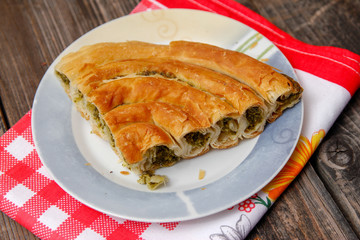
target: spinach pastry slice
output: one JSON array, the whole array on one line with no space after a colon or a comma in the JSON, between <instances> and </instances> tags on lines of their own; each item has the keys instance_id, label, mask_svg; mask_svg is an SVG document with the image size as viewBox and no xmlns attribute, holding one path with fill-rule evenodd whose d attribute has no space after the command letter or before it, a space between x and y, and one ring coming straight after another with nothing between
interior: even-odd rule
<instances>
[{"instance_id":1,"label":"spinach pastry slice","mask_svg":"<svg viewBox=\"0 0 360 240\"><path fill-rule=\"evenodd\" d=\"M206 44L186 41L175 41L165 45L134 41L115 43L100 43L82 47L77 51L64 56L55 66L55 71L64 89L84 118L89 120L94 133L107 140L126 166L140 176L139 182L153 189L166 183L167 177L155 175L156 169L173 165L182 158L192 158L205 153L211 148L228 148L237 145L241 139L255 137L263 131L267 122L275 121L285 109L291 107L299 101L303 90L297 82L268 65L241 53Z\"/></svg>"},{"instance_id":2,"label":"spinach pastry slice","mask_svg":"<svg viewBox=\"0 0 360 240\"><path fill-rule=\"evenodd\" d=\"M173 165L181 158L174 153L178 148L178 146L171 136L158 126L148 122L137 122L120 126L115 126L111 123L108 125L112 132L115 144L113 148L122 161L124 166L140 176L139 182L142 184L146 184L151 191L165 184L169 179L165 176L155 174L155 170L160 167Z\"/></svg>"}]
</instances>

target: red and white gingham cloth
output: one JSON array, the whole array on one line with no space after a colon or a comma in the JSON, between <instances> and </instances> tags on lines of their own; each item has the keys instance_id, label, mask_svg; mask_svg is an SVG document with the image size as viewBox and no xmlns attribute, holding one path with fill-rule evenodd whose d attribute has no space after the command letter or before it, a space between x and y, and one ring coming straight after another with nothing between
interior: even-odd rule
<instances>
[{"instance_id":1,"label":"red and white gingham cloth","mask_svg":"<svg viewBox=\"0 0 360 240\"><path fill-rule=\"evenodd\" d=\"M149 223L144 223L112 218L104 214L94 210L82 204L74 199L58 186L42 164L37 154L32 137L31 122L31 112L29 112L15 125L0 138L0 156L1 160L0 167L0 209L10 217L14 219L27 228L42 239L128 239L137 239L149 225ZM164 228L170 228L173 226L164 224Z\"/></svg>"},{"instance_id":2,"label":"red and white gingham cloth","mask_svg":"<svg viewBox=\"0 0 360 240\"><path fill-rule=\"evenodd\" d=\"M23 118L0 138L0 209L42 239L205 239L225 239L231 235L235 239L243 239L266 212L271 204L275 200L269 187L247 200L223 212L204 218L190 221L170 223L146 223L111 217L88 207L74 199L57 185L41 162L37 154L32 137L31 120L31 110ZM360 56L343 49L328 47L317 47L305 44L284 33L262 17L241 5L230 0L143 0L134 10L134 12L163 8L189 8L215 12L235 19L248 25L264 35L276 44L291 62L300 81L304 88L305 110L305 116L300 145L302 144L310 149L303 164L308 160L319 142L316 137L320 136L320 140L329 129L346 104L359 87L360 83ZM277 186L274 182L276 192L284 189L291 181L284 185ZM331 116L318 114L320 112L331 112Z\"/></svg>"}]
</instances>

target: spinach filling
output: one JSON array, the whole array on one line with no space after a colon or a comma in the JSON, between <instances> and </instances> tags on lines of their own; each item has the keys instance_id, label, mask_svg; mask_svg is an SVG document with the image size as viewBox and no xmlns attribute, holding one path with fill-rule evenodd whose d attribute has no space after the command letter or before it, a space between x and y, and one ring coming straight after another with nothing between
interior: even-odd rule
<instances>
[{"instance_id":1,"label":"spinach filling","mask_svg":"<svg viewBox=\"0 0 360 240\"><path fill-rule=\"evenodd\" d=\"M65 85L69 85L70 83L70 81L67 77L67 76L57 71L56 72L56 73L61 79Z\"/></svg>"},{"instance_id":2,"label":"spinach filling","mask_svg":"<svg viewBox=\"0 0 360 240\"><path fill-rule=\"evenodd\" d=\"M138 74L138 75L145 76L150 76L158 74L166 78L176 78L175 74L171 72L163 71L159 71L161 72L157 71L153 70L154 71L146 70L144 71L143 71L139 73Z\"/></svg>"},{"instance_id":3,"label":"spinach filling","mask_svg":"<svg viewBox=\"0 0 360 240\"><path fill-rule=\"evenodd\" d=\"M154 169L165 167L168 167L173 165L180 160L180 157L176 156L174 153L174 151L165 146L156 146L154 150L153 149L154 153L152 160L152 164L154 167Z\"/></svg>"},{"instance_id":4,"label":"spinach filling","mask_svg":"<svg viewBox=\"0 0 360 240\"><path fill-rule=\"evenodd\" d=\"M192 132L185 135L185 138L188 143L194 147L199 148L205 146L205 145L208 141L210 137L210 135L209 133L205 134L203 134L199 132Z\"/></svg>"},{"instance_id":5,"label":"spinach filling","mask_svg":"<svg viewBox=\"0 0 360 240\"><path fill-rule=\"evenodd\" d=\"M250 131L255 129L255 128L263 119L262 112L260 108L258 107L251 107L253 108L249 108L246 112L246 118L249 124L246 130L246 131Z\"/></svg>"},{"instance_id":6,"label":"spinach filling","mask_svg":"<svg viewBox=\"0 0 360 240\"><path fill-rule=\"evenodd\" d=\"M288 107L290 106L298 100L301 94L301 92L297 92L299 93L292 93L287 97L281 96L277 99L276 103L277 101L278 106L275 111L272 115L274 116L281 115L284 110Z\"/></svg>"},{"instance_id":7,"label":"spinach filling","mask_svg":"<svg viewBox=\"0 0 360 240\"><path fill-rule=\"evenodd\" d=\"M101 130L104 135L106 135L110 143L113 148L115 147L115 141L112 134L111 133L109 128L102 118L101 119L99 111L95 105L89 102L87 102L87 108L90 113L91 114L93 119L96 123L98 128Z\"/></svg>"},{"instance_id":8,"label":"spinach filling","mask_svg":"<svg viewBox=\"0 0 360 240\"><path fill-rule=\"evenodd\" d=\"M277 103L280 105L288 105L294 101L295 100L299 98L299 95L302 93L291 93L286 99L284 96L280 96L277 100Z\"/></svg>"},{"instance_id":9,"label":"spinach filling","mask_svg":"<svg viewBox=\"0 0 360 240\"><path fill-rule=\"evenodd\" d=\"M91 114L93 118L95 121L100 123L100 116L99 111L95 105L89 102L87 104L87 108ZM100 125L97 126L100 127Z\"/></svg>"},{"instance_id":10,"label":"spinach filling","mask_svg":"<svg viewBox=\"0 0 360 240\"><path fill-rule=\"evenodd\" d=\"M289 86L293 85L294 91L294 93L292 93L288 96L287 97L283 95L281 96L276 100L279 105L284 105L284 106L281 110L283 109L299 98L302 92L302 88L301 88L300 84L290 77L285 74L281 74L284 76L289 80L288 84Z\"/></svg>"}]
</instances>

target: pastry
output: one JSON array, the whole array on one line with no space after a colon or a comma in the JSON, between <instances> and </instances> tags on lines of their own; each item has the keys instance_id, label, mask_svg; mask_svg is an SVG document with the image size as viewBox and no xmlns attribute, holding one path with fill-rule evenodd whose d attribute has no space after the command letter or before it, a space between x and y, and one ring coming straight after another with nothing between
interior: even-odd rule
<instances>
[{"instance_id":1,"label":"pastry","mask_svg":"<svg viewBox=\"0 0 360 240\"><path fill-rule=\"evenodd\" d=\"M244 117L238 119L241 126L236 134L240 139L254 137L262 132L269 114L268 109L262 98L258 97L250 87L237 81L232 78L218 72L196 65L175 60L159 58L150 58L148 59L141 59L117 61L102 65L101 67L93 69L90 74L80 80L78 87L81 92L88 93L99 86L103 79L112 79L127 76L159 76L171 80L183 82L203 91L214 95L225 100L240 113Z\"/></svg>"},{"instance_id":2,"label":"pastry","mask_svg":"<svg viewBox=\"0 0 360 240\"><path fill-rule=\"evenodd\" d=\"M93 132L109 142L114 150L127 167L140 176L139 183L147 184L150 189L154 189L166 182L168 178L154 174L156 169L173 165L181 159L197 157L213 148L221 149L236 146L241 139L255 137L263 131L266 123L276 120L286 108L293 106L301 98L302 90L299 84L290 78L276 71L272 67L241 53L206 44L186 41L173 41L168 46L135 41L116 43L100 43L84 47L63 57L55 66L55 70L65 90L83 117L90 121Z\"/></svg>"}]
</instances>

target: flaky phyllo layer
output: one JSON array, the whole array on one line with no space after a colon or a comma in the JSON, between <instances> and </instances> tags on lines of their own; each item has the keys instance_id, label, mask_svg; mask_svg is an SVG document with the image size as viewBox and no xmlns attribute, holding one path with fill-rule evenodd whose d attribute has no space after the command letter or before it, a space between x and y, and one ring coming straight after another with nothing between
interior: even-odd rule
<instances>
[{"instance_id":1,"label":"flaky phyllo layer","mask_svg":"<svg viewBox=\"0 0 360 240\"><path fill-rule=\"evenodd\" d=\"M299 84L290 78L277 72L271 67L240 53L205 44L181 41L172 42L168 45L158 45L134 41L118 43L102 43L83 47L79 51L68 54L56 65L55 70L65 90L80 112L91 124L93 132L109 142L126 167L140 176L138 183L147 184L150 189L154 189L166 182L168 177L155 175L156 169L173 165L181 159L195 157L205 153L212 148L221 149L236 146L242 139L255 137L262 132L267 122L274 122L286 108L291 107L299 101L303 90Z\"/></svg>"}]
</instances>

